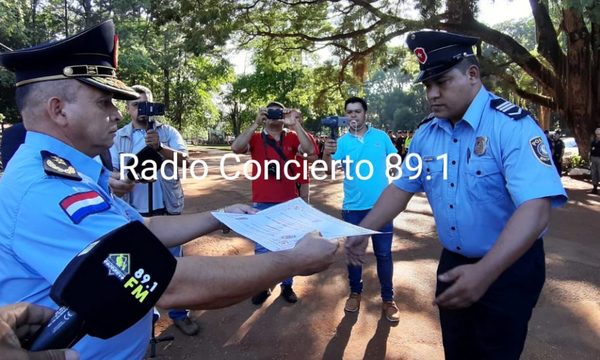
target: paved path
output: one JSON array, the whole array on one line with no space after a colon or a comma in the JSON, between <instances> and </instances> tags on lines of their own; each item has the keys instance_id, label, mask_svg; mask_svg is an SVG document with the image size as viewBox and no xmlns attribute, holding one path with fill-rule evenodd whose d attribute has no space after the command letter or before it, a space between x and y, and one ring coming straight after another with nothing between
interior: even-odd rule
<instances>
[{"instance_id":1,"label":"paved path","mask_svg":"<svg viewBox=\"0 0 600 360\"><path fill-rule=\"evenodd\" d=\"M401 312L399 325L392 326L381 316L378 284L373 256L365 267L363 300L359 314L345 315L343 305L348 292L343 254L338 254L338 260L328 271L308 277L296 278L294 286L301 300L293 306L279 298L279 288L260 308L247 301L225 309L192 312L192 316L202 327L201 333L195 337L182 336L165 317L161 318L158 329L161 333L175 335L175 341L159 344L158 353L161 359L430 359L443 359L437 310L430 304L434 296L435 270L441 248L438 244L430 208L424 196L415 196L407 210L395 219L393 254L395 265L394 281L396 297ZM563 177L570 199L568 206L553 211L551 228L545 239L547 258L547 281L532 320L523 359L600 359L600 197L586 194L590 184ZM204 180L185 180L186 212L192 212L218 208L227 204L250 201L250 183L246 180L224 181L219 172L220 151L213 150L199 154L209 165L209 177ZM233 234L225 235L217 234L201 238L185 246L186 255L252 255L252 246L248 241ZM312 186L312 205L325 212L338 217L342 196L340 179L333 181L317 181Z\"/></svg>"}]
</instances>

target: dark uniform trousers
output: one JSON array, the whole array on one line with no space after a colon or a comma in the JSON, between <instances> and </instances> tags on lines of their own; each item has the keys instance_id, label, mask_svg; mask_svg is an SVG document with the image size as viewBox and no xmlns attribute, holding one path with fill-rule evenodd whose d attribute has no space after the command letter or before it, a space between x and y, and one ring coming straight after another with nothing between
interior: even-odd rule
<instances>
[{"instance_id":1,"label":"dark uniform trousers","mask_svg":"<svg viewBox=\"0 0 600 360\"><path fill-rule=\"evenodd\" d=\"M538 239L530 249L501 275L489 288L481 299L466 309L454 310L439 308L445 356L447 360L493 359L502 360L518 359L523 349L533 308L537 302L545 280L545 257L542 239ZM460 265L476 263L481 258L468 258L444 249L441 256L437 272L438 276ZM449 287L452 283L443 283L438 280L436 288L436 296Z\"/></svg>"}]
</instances>

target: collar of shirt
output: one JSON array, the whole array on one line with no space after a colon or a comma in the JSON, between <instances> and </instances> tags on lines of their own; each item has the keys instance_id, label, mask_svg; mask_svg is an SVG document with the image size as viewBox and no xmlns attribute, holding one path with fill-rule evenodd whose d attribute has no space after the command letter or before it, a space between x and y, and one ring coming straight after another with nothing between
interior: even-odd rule
<instances>
[{"instance_id":1,"label":"collar of shirt","mask_svg":"<svg viewBox=\"0 0 600 360\"><path fill-rule=\"evenodd\" d=\"M477 129L481 120L481 117L484 112L484 107L488 106L488 102L490 95L486 88L482 85L479 91L471 103L464 115L463 120L467 122L473 129Z\"/></svg>"},{"instance_id":2,"label":"collar of shirt","mask_svg":"<svg viewBox=\"0 0 600 360\"><path fill-rule=\"evenodd\" d=\"M367 131L361 136L356 135L352 134L349 130L347 133L350 137L351 138L353 138L362 143L364 142L364 138L372 131L372 127L365 124L366 128L367 126Z\"/></svg>"},{"instance_id":3,"label":"collar of shirt","mask_svg":"<svg viewBox=\"0 0 600 360\"><path fill-rule=\"evenodd\" d=\"M266 130L268 129L263 129L262 131L265 135L270 137L274 139L272 135ZM283 128L281 132L281 134L288 135L286 134L290 131L286 128Z\"/></svg>"},{"instance_id":4,"label":"collar of shirt","mask_svg":"<svg viewBox=\"0 0 600 360\"><path fill-rule=\"evenodd\" d=\"M133 138L133 134L134 132L139 130L140 131L146 132L146 129L140 128L134 128L132 122L130 122L122 128L122 130L121 135L126 137ZM157 129L163 125L163 124L157 121L155 121L155 129Z\"/></svg>"},{"instance_id":5,"label":"collar of shirt","mask_svg":"<svg viewBox=\"0 0 600 360\"><path fill-rule=\"evenodd\" d=\"M87 176L95 182L100 183L100 178L103 168L103 166L92 158L59 140L48 135L32 131L27 131L25 143L41 151L45 150L69 161L76 171Z\"/></svg>"}]
</instances>

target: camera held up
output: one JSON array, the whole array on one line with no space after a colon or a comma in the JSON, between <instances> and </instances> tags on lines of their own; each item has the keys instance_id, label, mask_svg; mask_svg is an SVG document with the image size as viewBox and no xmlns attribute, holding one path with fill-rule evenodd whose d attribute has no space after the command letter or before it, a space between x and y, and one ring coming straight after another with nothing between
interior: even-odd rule
<instances>
[{"instance_id":1,"label":"camera held up","mask_svg":"<svg viewBox=\"0 0 600 360\"><path fill-rule=\"evenodd\" d=\"M331 130L330 138L335 139L337 139L339 135L338 134L338 128L340 127L344 127L348 126L348 117L338 116L328 116L328 117L321 119L321 125L324 126L329 127Z\"/></svg>"},{"instance_id":2,"label":"camera held up","mask_svg":"<svg viewBox=\"0 0 600 360\"><path fill-rule=\"evenodd\" d=\"M165 105L161 103L145 102L141 102L139 103L138 104L138 116L157 116L164 115L165 113Z\"/></svg>"},{"instance_id":3,"label":"camera held up","mask_svg":"<svg viewBox=\"0 0 600 360\"><path fill-rule=\"evenodd\" d=\"M267 111L267 118L271 120L282 120L284 117L284 109L278 108L268 108Z\"/></svg>"}]
</instances>

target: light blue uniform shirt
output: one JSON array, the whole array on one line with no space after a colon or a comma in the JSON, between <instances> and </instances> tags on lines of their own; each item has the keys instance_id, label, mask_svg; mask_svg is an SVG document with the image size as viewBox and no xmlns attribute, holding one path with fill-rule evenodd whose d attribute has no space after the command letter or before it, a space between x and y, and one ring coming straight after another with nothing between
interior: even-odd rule
<instances>
[{"instance_id":1,"label":"light blue uniform shirt","mask_svg":"<svg viewBox=\"0 0 600 360\"><path fill-rule=\"evenodd\" d=\"M491 107L490 102L497 98L482 86L461 120L453 127L450 120L435 118L418 128L410 146L409 152L420 156L422 160L422 173L414 180L408 178L416 175L417 171L409 171L405 162L402 167L402 177L394 182L397 187L411 193L425 191L432 208L440 241L446 249L468 257L482 257L491 249L511 216L520 205L529 200L550 197L553 207L563 205L567 199L565 191L549 156L547 139L537 124L529 115L517 120ZM417 167L417 159L413 157L410 161L413 168ZM442 158L447 154L447 162Z\"/></svg>"},{"instance_id":2,"label":"light blue uniform shirt","mask_svg":"<svg viewBox=\"0 0 600 360\"><path fill-rule=\"evenodd\" d=\"M124 153L135 154L140 151L146 146L145 142L146 130L133 128L132 123L130 123L118 130L115 136L114 143L110 150L113 166L116 170L121 168L119 154ZM156 128L162 145L183 153L187 156L187 147L183 138L175 128L165 124L157 123ZM148 213L148 183L136 183L133 189L130 193L128 202L141 213ZM158 180L152 183L153 206L153 210L161 209L165 208L165 202L162 188ZM160 167L158 175L160 177Z\"/></svg>"},{"instance_id":3,"label":"light blue uniform shirt","mask_svg":"<svg viewBox=\"0 0 600 360\"><path fill-rule=\"evenodd\" d=\"M58 276L75 255L89 244L114 229L132 221L143 221L139 213L121 200L111 196L108 186L108 171L93 159L56 139L40 133L28 131L25 142L15 154L0 181L0 260L0 305L24 301L42 305L56 309L57 305L49 296L50 288ZM152 315L150 311L144 318L121 334L106 340L86 336L80 340L74 348L81 353L81 359L142 359L149 344ZM83 180L77 181L45 173L40 153L44 149L70 162ZM73 207L65 208L65 199L81 193L97 194L96 200L109 206L85 207L75 214Z\"/></svg>"},{"instance_id":4,"label":"light blue uniform shirt","mask_svg":"<svg viewBox=\"0 0 600 360\"><path fill-rule=\"evenodd\" d=\"M383 191L388 186L389 181L386 175L386 158L389 154L397 153L397 150L386 133L370 126L362 138L356 136L348 132L338 139L336 152L332 155L332 159L337 160L342 160L342 169L346 172L346 165L345 160L347 155L352 162L348 167L348 173L345 173L343 210L366 210L372 208ZM372 176L364 180L359 179L357 175L357 165L362 159L372 164L373 170ZM366 178L369 173L369 167L365 164L359 166L360 174Z\"/></svg>"}]
</instances>

